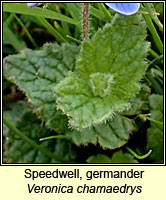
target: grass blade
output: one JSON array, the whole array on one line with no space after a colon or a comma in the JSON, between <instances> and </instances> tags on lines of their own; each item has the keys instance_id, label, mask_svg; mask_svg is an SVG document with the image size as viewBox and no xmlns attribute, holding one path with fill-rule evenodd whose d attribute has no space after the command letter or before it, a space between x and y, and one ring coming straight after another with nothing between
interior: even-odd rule
<instances>
[{"instance_id":1,"label":"grass blade","mask_svg":"<svg viewBox=\"0 0 166 200\"><path fill-rule=\"evenodd\" d=\"M47 30L55 37L57 41L62 42L66 42L67 40L57 31L56 30L45 18L40 17L36 17L37 19L46 29Z\"/></svg>"},{"instance_id":2,"label":"grass blade","mask_svg":"<svg viewBox=\"0 0 166 200\"><path fill-rule=\"evenodd\" d=\"M28 8L26 4L22 3L4 3L3 6L3 11L7 12L23 14L28 15L41 17L46 18L59 20L72 24L77 24L77 21L62 14L56 12L41 8L36 7L34 8Z\"/></svg>"},{"instance_id":3,"label":"grass blade","mask_svg":"<svg viewBox=\"0 0 166 200\"><path fill-rule=\"evenodd\" d=\"M23 49L26 48L25 43L24 43L18 39L17 35L9 28L5 22L3 24L3 36L6 40L7 42L8 40L8 44L11 44L16 50L18 52Z\"/></svg>"}]
</instances>

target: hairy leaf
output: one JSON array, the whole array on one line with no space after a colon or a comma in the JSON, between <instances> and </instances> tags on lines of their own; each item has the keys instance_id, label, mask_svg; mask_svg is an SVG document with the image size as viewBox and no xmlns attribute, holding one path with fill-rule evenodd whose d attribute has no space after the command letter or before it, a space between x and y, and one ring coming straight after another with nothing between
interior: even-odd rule
<instances>
[{"instance_id":1,"label":"hairy leaf","mask_svg":"<svg viewBox=\"0 0 166 200\"><path fill-rule=\"evenodd\" d=\"M140 87L138 83L144 74L147 67L147 63L144 59L149 49L149 43L145 41L146 33L146 29L145 24L142 20L141 16L137 15L128 17L122 16L115 16L111 24L106 24L104 28L96 33L91 40L85 40L82 44L81 52L76 64L76 73L69 73L67 77L57 85L55 90L58 97L57 100L57 105L58 109L63 111L69 118L69 123L72 128L79 129L90 127L93 125L99 124L108 119L116 112L120 112L129 108L130 106L129 100L135 97L135 94L139 91Z\"/></svg>"},{"instance_id":2,"label":"hairy leaf","mask_svg":"<svg viewBox=\"0 0 166 200\"><path fill-rule=\"evenodd\" d=\"M155 163L163 163L164 150L163 137L164 137L163 132L163 128L152 121L150 121L151 125L152 126L148 129L147 130L147 149L152 149L152 153L150 157L153 161ZM154 94L150 96L149 100L151 111L151 119L161 122L163 122L163 96Z\"/></svg>"},{"instance_id":3,"label":"hairy leaf","mask_svg":"<svg viewBox=\"0 0 166 200\"><path fill-rule=\"evenodd\" d=\"M48 127L57 131L58 132L63 132L67 127L67 118L61 114L61 112L56 110L56 96L53 91L57 83L65 77L68 71L74 70L75 66L75 62L79 49L77 46L69 44L64 44L60 46L56 44L47 44L40 50L23 50L20 54L9 56L4 60L4 66L5 72L7 77L17 85L27 96L30 102L35 106L36 110L42 119L45 120Z\"/></svg>"},{"instance_id":4,"label":"hairy leaf","mask_svg":"<svg viewBox=\"0 0 166 200\"><path fill-rule=\"evenodd\" d=\"M85 145L89 143L95 144L99 143L102 148L106 148L113 149L122 146L127 142L129 138L129 134L134 130L134 127L131 120L125 117L121 117L120 115L116 115L111 121L106 123L106 124L99 125L90 129L91 130L87 129L80 132L75 130L67 131L66 135L70 136L75 144L79 146L80 145Z\"/></svg>"},{"instance_id":5,"label":"hairy leaf","mask_svg":"<svg viewBox=\"0 0 166 200\"><path fill-rule=\"evenodd\" d=\"M134 158L131 154L127 153L123 153L120 149L119 151L115 152L112 156L111 158L103 154L99 154L95 156L90 156L87 160L88 163L138 163L138 161L134 159Z\"/></svg>"},{"instance_id":6,"label":"hairy leaf","mask_svg":"<svg viewBox=\"0 0 166 200\"><path fill-rule=\"evenodd\" d=\"M141 88L139 92L136 96L136 97L132 99L129 101L131 105L131 107L127 110L121 113L123 115L131 116L134 115L138 115L138 114L143 112L141 111L149 110L149 107L147 101L148 103L148 99L150 94L150 88L148 86L141 84Z\"/></svg>"}]
</instances>

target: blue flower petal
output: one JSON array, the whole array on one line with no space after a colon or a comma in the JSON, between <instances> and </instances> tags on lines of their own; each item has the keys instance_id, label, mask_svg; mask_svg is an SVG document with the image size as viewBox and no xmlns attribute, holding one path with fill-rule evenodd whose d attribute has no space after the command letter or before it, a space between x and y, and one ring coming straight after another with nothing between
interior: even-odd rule
<instances>
[{"instance_id":1,"label":"blue flower petal","mask_svg":"<svg viewBox=\"0 0 166 200\"><path fill-rule=\"evenodd\" d=\"M42 5L42 3L27 3L28 7L30 8Z\"/></svg>"},{"instance_id":2,"label":"blue flower petal","mask_svg":"<svg viewBox=\"0 0 166 200\"><path fill-rule=\"evenodd\" d=\"M139 9L140 5L140 3L105 3L108 7L121 14L127 15L131 15L136 13Z\"/></svg>"}]
</instances>

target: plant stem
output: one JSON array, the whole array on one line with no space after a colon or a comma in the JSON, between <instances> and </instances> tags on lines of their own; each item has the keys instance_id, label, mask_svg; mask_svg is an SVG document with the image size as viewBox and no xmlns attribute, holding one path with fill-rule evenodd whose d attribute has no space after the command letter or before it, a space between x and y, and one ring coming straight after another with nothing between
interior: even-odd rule
<instances>
[{"instance_id":1,"label":"plant stem","mask_svg":"<svg viewBox=\"0 0 166 200\"><path fill-rule=\"evenodd\" d=\"M150 49L149 52L153 57L158 57L159 56L154 50Z\"/></svg>"},{"instance_id":2,"label":"plant stem","mask_svg":"<svg viewBox=\"0 0 166 200\"><path fill-rule=\"evenodd\" d=\"M83 6L83 38L84 40L88 39L88 11L89 3L84 3Z\"/></svg>"},{"instance_id":3,"label":"plant stem","mask_svg":"<svg viewBox=\"0 0 166 200\"><path fill-rule=\"evenodd\" d=\"M12 132L20 137L26 142L30 144L31 146L37 150L41 151L41 152L47 156L56 160L59 162L66 163L72 163L72 161L67 160L58 155L55 154L51 152L37 144L32 140L29 138L14 126L7 118L3 116L3 121Z\"/></svg>"},{"instance_id":4,"label":"plant stem","mask_svg":"<svg viewBox=\"0 0 166 200\"><path fill-rule=\"evenodd\" d=\"M43 138L40 138L39 141L42 141L52 139L66 139L71 140L71 137L64 135L54 135L56 136L51 136Z\"/></svg>"},{"instance_id":5,"label":"plant stem","mask_svg":"<svg viewBox=\"0 0 166 200\"><path fill-rule=\"evenodd\" d=\"M146 117L146 119L147 119L153 123L157 126L159 127L157 128L163 129L163 122L152 119L153 118Z\"/></svg>"},{"instance_id":6,"label":"plant stem","mask_svg":"<svg viewBox=\"0 0 166 200\"><path fill-rule=\"evenodd\" d=\"M147 154L140 156L135 153L132 149L127 146L126 145L126 150L130 152L135 158L140 159L144 159L148 157L152 152L152 150L149 150L149 152Z\"/></svg>"},{"instance_id":7,"label":"plant stem","mask_svg":"<svg viewBox=\"0 0 166 200\"><path fill-rule=\"evenodd\" d=\"M76 42L80 44L81 42L81 41L69 35L66 35L66 37L74 41L75 42Z\"/></svg>"}]
</instances>

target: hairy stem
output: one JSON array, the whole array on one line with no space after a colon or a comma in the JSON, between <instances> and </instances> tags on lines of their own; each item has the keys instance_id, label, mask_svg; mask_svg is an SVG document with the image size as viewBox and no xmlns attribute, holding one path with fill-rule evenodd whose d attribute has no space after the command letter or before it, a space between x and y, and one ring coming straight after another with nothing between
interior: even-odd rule
<instances>
[{"instance_id":1,"label":"hairy stem","mask_svg":"<svg viewBox=\"0 0 166 200\"><path fill-rule=\"evenodd\" d=\"M88 39L88 11L89 3L84 3L83 6L83 38L84 40Z\"/></svg>"}]
</instances>

